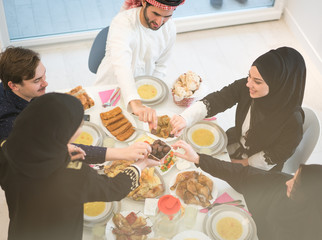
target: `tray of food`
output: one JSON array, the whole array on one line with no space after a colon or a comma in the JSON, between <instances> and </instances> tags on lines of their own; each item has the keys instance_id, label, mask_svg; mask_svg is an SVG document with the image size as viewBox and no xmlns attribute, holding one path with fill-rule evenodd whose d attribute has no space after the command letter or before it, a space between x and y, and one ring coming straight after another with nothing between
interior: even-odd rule
<instances>
[{"instance_id":1,"label":"tray of food","mask_svg":"<svg viewBox=\"0 0 322 240\"><path fill-rule=\"evenodd\" d=\"M74 96L80 100L85 110L89 109L95 105L93 98L89 96L85 90L85 89L82 88L82 86L78 86L67 92L66 93L70 95Z\"/></svg>"},{"instance_id":2,"label":"tray of food","mask_svg":"<svg viewBox=\"0 0 322 240\"><path fill-rule=\"evenodd\" d=\"M123 142L127 142L132 141L136 137L136 133L133 127L137 127L135 120L128 112L124 110L119 107L112 107L112 109L108 111L100 113L101 123L104 131L111 137L115 140Z\"/></svg>"},{"instance_id":3,"label":"tray of food","mask_svg":"<svg viewBox=\"0 0 322 240\"><path fill-rule=\"evenodd\" d=\"M157 198L163 195L165 191L165 184L163 179L161 175L156 171L154 167L150 168L146 168L142 170L140 180L140 186L134 190L129 193L127 197L136 201L143 201L147 198ZM134 161L117 160L112 162L112 164L105 166L104 169L105 174L110 177L115 177L119 173L132 164Z\"/></svg>"}]
</instances>

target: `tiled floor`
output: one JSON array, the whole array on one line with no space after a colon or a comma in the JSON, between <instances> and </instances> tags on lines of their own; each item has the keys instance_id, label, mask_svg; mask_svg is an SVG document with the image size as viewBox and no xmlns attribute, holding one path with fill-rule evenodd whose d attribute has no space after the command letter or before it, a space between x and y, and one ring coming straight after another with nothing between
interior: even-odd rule
<instances>
[{"instance_id":1,"label":"tiled floor","mask_svg":"<svg viewBox=\"0 0 322 240\"><path fill-rule=\"evenodd\" d=\"M290 46L299 50L303 55L307 65L307 81L303 105L310 107L316 111L321 121L322 117L322 102L320 98L322 91L322 76L307 54L286 25L283 20L214 29L178 34L176 44L167 77L167 83L170 88L175 80L180 74L190 70L194 71L202 77L203 81L202 87L200 90L202 94L219 89L235 80L246 76L250 66L256 57L273 48L284 46ZM42 46L33 49L41 53L43 63L47 69L47 79L49 83L48 91L71 88L77 85L89 86L93 84L95 80L95 75L88 70L87 63L89 51L92 41L85 41L85 42L62 44L51 46ZM8 217L3 192L0 191L0 240L5 240L7 231L8 221ZM219 124L225 129L231 126L234 122L234 109L229 109L225 113L217 115ZM322 141L320 141L315 149L308 162L311 163L322 163Z\"/></svg>"},{"instance_id":2,"label":"tiled floor","mask_svg":"<svg viewBox=\"0 0 322 240\"><path fill-rule=\"evenodd\" d=\"M110 24L111 19L118 13L122 5L123 0L43 0L3 0L5 10L9 33L11 39L16 39L48 35L81 31L85 31L102 28ZM272 6L274 0L249 0L244 3L240 3L236 0L222 0L222 6L215 8L210 4L211 0L186 0L185 4L177 9L173 17L183 17L202 14L217 13L228 11L235 11L250 8Z\"/></svg>"}]
</instances>

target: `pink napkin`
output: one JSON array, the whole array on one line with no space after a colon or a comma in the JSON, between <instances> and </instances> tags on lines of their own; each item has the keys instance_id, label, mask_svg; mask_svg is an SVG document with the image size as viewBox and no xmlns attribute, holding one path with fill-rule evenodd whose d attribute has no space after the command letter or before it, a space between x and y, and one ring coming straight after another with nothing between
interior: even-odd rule
<instances>
[{"instance_id":1,"label":"pink napkin","mask_svg":"<svg viewBox=\"0 0 322 240\"><path fill-rule=\"evenodd\" d=\"M217 119L216 117L209 117L211 118L206 118L203 120L208 121L213 121Z\"/></svg>"},{"instance_id":2,"label":"pink napkin","mask_svg":"<svg viewBox=\"0 0 322 240\"><path fill-rule=\"evenodd\" d=\"M233 201L235 200L226 192L224 193L217 198L214 202L217 203L223 203ZM246 212L251 216L252 216L252 214L244 208L240 208L242 209ZM235 204L231 204L229 205L233 205Z\"/></svg>"},{"instance_id":3,"label":"pink napkin","mask_svg":"<svg viewBox=\"0 0 322 240\"><path fill-rule=\"evenodd\" d=\"M101 99L102 103L102 104L108 101L110 98L114 90L115 89L110 89L112 90L108 90L99 92L99 95ZM119 96L115 102L114 101L113 106L115 106L119 100L121 95L119 95Z\"/></svg>"}]
</instances>

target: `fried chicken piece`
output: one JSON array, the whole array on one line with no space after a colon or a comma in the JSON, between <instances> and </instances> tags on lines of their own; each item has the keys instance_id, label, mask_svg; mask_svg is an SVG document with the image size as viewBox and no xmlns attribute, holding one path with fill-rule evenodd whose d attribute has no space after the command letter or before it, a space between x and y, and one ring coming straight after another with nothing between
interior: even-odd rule
<instances>
[{"instance_id":1,"label":"fried chicken piece","mask_svg":"<svg viewBox=\"0 0 322 240\"><path fill-rule=\"evenodd\" d=\"M186 191L184 195L184 199L183 197L184 203L188 204L192 204L201 205L201 201L200 203L199 199L195 198L197 197L191 193L192 192Z\"/></svg>"},{"instance_id":2,"label":"fried chicken piece","mask_svg":"<svg viewBox=\"0 0 322 240\"><path fill-rule=\"evenodd\" d=\"M191 192L194 195L198 195L198 191L196 186L197 182L198 184L197 179L193 178L189 178L191 179L188 179L187 184L187 190Z\"/></svg>"},{"instance_id":3,"label":"fried chicken piece","mask_svg":"<svg viewBox=\"0 0 322 240\"><path fill-rule=\"evenodd\" d=\"M185 192L187 191L187 182L185 181L181 181L177 186L176 191L176 195L182 199L184 200L185 196Z\"/></svg>"},{"instance_id":4,"label":"fried chicken piece","mask_svg":"<svg viewBox=\"0 0 322 240\"><path fill-rule=\"evenodd\" d=\"M213 189L213 181L206 176L204 174L200 173L197 179L199 183L203 184L201 185L206 185L209 189L211 193Z\"/></svg>"},{"instance_id":5,"label":"fried chicken piece","mask_svg":"<svg viewBox=\"0 0 322 240\"><path fill-rule=\"evenodd\" d=\"M117 228L119 230L125 234L129 233L132 234L133 232L133 231L130 225L126 219L122 214L118 213L117 213L113 216L112 220L115 225ZM116 229L115 231L117 231Z\"/></svg>"},{"instance_id":6,"label":"fried chicken piece","mask_svg":"<svg viewBox=\"0 0 322 240\"><path fill-rule=\"evenodd\" d=\"M177 186L179 183L179 182L187 180L191 178L195 178L195 177L197 173L194 171L186 171L188 172L184 172L180 173L177 175L175 183L169 188L172 190L174 190Z\"/></svg>"}]
</instances>

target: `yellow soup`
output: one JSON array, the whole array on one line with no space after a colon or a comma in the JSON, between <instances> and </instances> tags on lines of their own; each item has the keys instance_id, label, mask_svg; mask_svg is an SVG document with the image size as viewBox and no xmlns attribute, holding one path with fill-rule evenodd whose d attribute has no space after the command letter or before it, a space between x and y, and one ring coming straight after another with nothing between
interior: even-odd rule
<instances>
[{"instance_id":1,"label":"yellow soup","mask_svg":"<svg viewBox=\"0 0 322 240\"><path fill-rule=\"evenodd\" d=\"M150 99L154 98L157 94L157 89L153 86L149 84L143 84L145 85L141 85L137 90L137 91L139 95L142 99Z\"/></svg>"},{"instance_id":2,"label":"yellow soup","mask_svg":"<svg viewBox=\"0 0 322 240\"><path fill-rule=\"evenodd\" d=\"M214 135L210 130L202 128L195 130L192 134L192 139L194 143L200 146L204 147L209 146L213 143L215 139Z\"/></svg>"},{"instance_id":3,"label":"yellow soup","mask_svg":"<svg viewBox=\"0 0 322 240\"><path fill-rule=\"evenodd\" d=\"M100 215L104 211L106 206L105 202L89 202L84 204L84 214L92 217Z\"/></svg>"},{"instance_id":4,"label":"yellow soup","mask_svg":"<svg viewBox=\"0 0 322 240\"><path fill-rule=\"evenodd\" d=\"M217 226L216 224L216 229L219 234L223 239L228 240L236 240L240 238L242 234L242 230L243 231L241 223L236 219L231 217L225 217L218 221Z\"/></svg>"},{"instance_id":5,"label":"yellow soup","mask_svg":"<svg viewBox=\"0 0 322 240\"><path fill-rule=\"evenodd\" d=\"M93 143L93 138L89 133L85 132L81 132L81 133L78 138L74 141L74 143L79 144L88 145L92 145Z\"/></svg>"}]
</instances>

